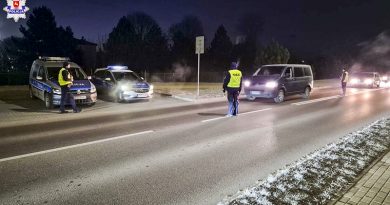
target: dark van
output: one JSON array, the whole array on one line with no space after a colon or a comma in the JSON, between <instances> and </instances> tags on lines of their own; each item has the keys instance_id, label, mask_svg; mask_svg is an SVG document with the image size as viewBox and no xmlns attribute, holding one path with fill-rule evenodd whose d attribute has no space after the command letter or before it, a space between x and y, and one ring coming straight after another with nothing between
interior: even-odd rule
<instances>
[{"instance_id":1,"label":"dark van","mask_svg":"<svg viewBox=\"0 0 390 205\"><path fill-rule=\"evenodd\" d=\"M265 65L259 68L251 77L245 78L243 82L244 88L245 93L248 100L254 100L257 98L271 98L277 103L283 102L286 95L302 94L303 98L309 98L311 90L313 89L313 76L312 69L310 65L291 64L277 64L273 65Z\"/></svg>"}]
</instances>

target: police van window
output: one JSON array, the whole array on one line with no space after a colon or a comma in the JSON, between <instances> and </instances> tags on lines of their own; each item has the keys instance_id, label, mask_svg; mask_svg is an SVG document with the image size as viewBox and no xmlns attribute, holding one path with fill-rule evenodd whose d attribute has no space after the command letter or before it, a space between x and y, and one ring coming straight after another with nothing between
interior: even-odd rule
<instances>
[{"instance_id":1,"label":"police van window","mask_svg":"<svg viewBox=\"0 0 390 205\"><path fill-rule=\"evenodd\" d=\"M38 68L39 68L37 64L34 64L33 68L31 69L33 69L32 73L32 77L35 79L37 76L38 72Z\"/></svg>"},{"instance_id":2,"label":"police van window","mask_svg":"<svg viewBox=\"0 0 390 205\"><path fill-rule=\"evenodd\" d=\"M87 78L87 77L80 68L74 68L74 67L69 69L70 72L73 77L74 80L86 80ZM49 80L53 80L58 81L58 79L59 71L60 71L62 67L49 67L48 66L47 71L48 76L47 76Z\"/></svg>"},{"instance_id":3,"label":"police van window","mask_svg":"<svg viewBox=\"0 0 390 205\"><path fill-rule=\"evenodd\" d=\"M294 77L303 77L304 76L304 72L302 67L294 67Z\"/></svg>"},{"instance_id":4,"label":"police van window","mask_svg":"<svg viewBox=\"0 0 390 205\"><path fill-rule=\"evenodd\" d=\"M40 65L37 76L41 77L44 81L46 76L45 75L44 68L41 66Z\"/></svg>"},{"instance_id":5,"label":"police van window","mask_svg":"<svg viewBox=\"0 0 390 205\"><path fill-rule=\"evenodd\" d=\"M118 81L123 80L136 81L140 80L140 76L139 78L134 72L113 72L113 74L116 80Z\"/></svg>"},{"instance_id":6,"label":"police van window","mask_svg":"<svg viewBox=\"0 0 390 205\"><path fill-rule=\"evenodd\" d=\"M308 67L304 67L305 76L312 76L312 73L310 68Z\"/></svg>"}]
</instances>

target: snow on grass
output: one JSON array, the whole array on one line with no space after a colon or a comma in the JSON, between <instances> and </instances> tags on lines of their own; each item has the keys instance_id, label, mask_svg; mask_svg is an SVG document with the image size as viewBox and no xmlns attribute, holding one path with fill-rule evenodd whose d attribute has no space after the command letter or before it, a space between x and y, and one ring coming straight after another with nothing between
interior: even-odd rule
<instances>
[{"instance_id":1,"label":"snow on grass","mask_svg":"<svg viewBox=\"0 0 390 205\"><path fill-rule=\"evenodd\" d=\"M323 148L302 158L296 162L270 175L264 180L260 181L252 188L248 188L231 198L224 199L219 205L264 204L326 204L336 197L337 192L344 190L348 187L349 183L353 182L359 173L368 166L380 155L390 148L390 118L377 121L360 131L349 134L336 143L329 144Z\"/></svg>"}]
</instances>

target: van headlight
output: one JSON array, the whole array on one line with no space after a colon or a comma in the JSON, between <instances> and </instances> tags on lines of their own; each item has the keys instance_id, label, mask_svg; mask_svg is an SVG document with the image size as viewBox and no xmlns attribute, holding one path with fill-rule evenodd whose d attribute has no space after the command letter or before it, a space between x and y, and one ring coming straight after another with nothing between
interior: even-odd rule
<instances>
[{"instance_id":1,"label":"van headlight","mask_svg":"<svg viewBox=\"0 0 390 205\"><path fill-rule=\"evenodd\" d=\"M371 79L365 79L364 83L367 84L372 84L373 82L373 80Z\"/></svg>"},{"instance_id":2,"label":"van headlight","mask_svg":"<svg viewBox=\"0 0 390 205\"><path fill-rule=\"evenodd\" d=\"M154 91L154 87L155 86L151 85L149 87L149 94L152 94Z\"/></svg>"},{"instance_id":3,"label":"van headlight","mask_svg":"<svg viewBox=\"0 0 390 205\"><path fill-rule=\"evenodd\" d=\"M276 88L278 85L278 83L274 81L269 81L271 82L267 82L265 85L266 88Z\"/></svg>"},{"instance_id":4,"label":"van headlight","mask_svg":"<svg viewBox=\"0 0 390 205\"><path fill-rule=\"evenodd\" d=\"M120 87L122 91L127 91L131 90L129 86L127 85L123 85Z\"/></svg>"},{"instance_id":5,"label":"van headlight","mask_svg":"<svg viewBox=\"0 0 390 205\"><path fill-rule=\"evenodd\" d=\"M247 87L249 87L251 83L249 80L245 80L244 82L244 86Z\"/></svg>"},{"instance_id":6,"label":"van headlight","mask_svg":"<svg viewBox=\"0 0 390 205\"><path fill-rule=\"evenodd\" d=\"M92 93L96 92L96 88L92 83L91 86L90 92Z\"/></svg>"},{"instance_id":7,"label":"van headlight","mask_svg":"<svg viewBox=\"0 0 390 205\"><path fill-rule=\"evenodd\" d=\"M383 81L387 81L388 80L388 76L383 76L382 79Z\"/></svg>"}]
</instances>

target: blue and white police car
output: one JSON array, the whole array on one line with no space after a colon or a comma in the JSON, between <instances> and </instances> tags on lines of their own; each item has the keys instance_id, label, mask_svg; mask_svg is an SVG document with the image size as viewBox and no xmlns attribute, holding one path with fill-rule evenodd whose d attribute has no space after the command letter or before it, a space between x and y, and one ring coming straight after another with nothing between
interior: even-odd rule
<instances>
[{"instance_id":1,"label":"blue and white police car","mask_svg":"<svg viewBox=\"0 0 390 205\"><path fill-rule=\"evenodd\" d=\"M59 57L41 57L34 61L31 68L29 78L29 90L31 99L37 98L43 100L45 103L46 108L51 108L55 105L56 106L60 106L61 92L60 87L58 81L58 76L59 72L62 67L64 62L67 61L71 65L70 72L74 79L73 84L70 88L70 92L71 91L77 104L84 104L93 105L97 100L97 94L96 89L94 85L88 78L84 71L75 63L69 61L69 58Z\"/></svg>"},{"instance_id":2,"label":"blue and white police car","mask_svg":"<svg viewBox=\"0 0 390 205\"><path fill-rule=\"evenodd\" d=\"M136 100L145 99L151 99L153 92L153 85L148 83L141 77L131 70L129 70L127 66L108 66L105 68L98 68L92 77L92 81L95 85L97 89L99 96L107 96L113 99L117 102Z\"/></svg>"}]
</instances>

